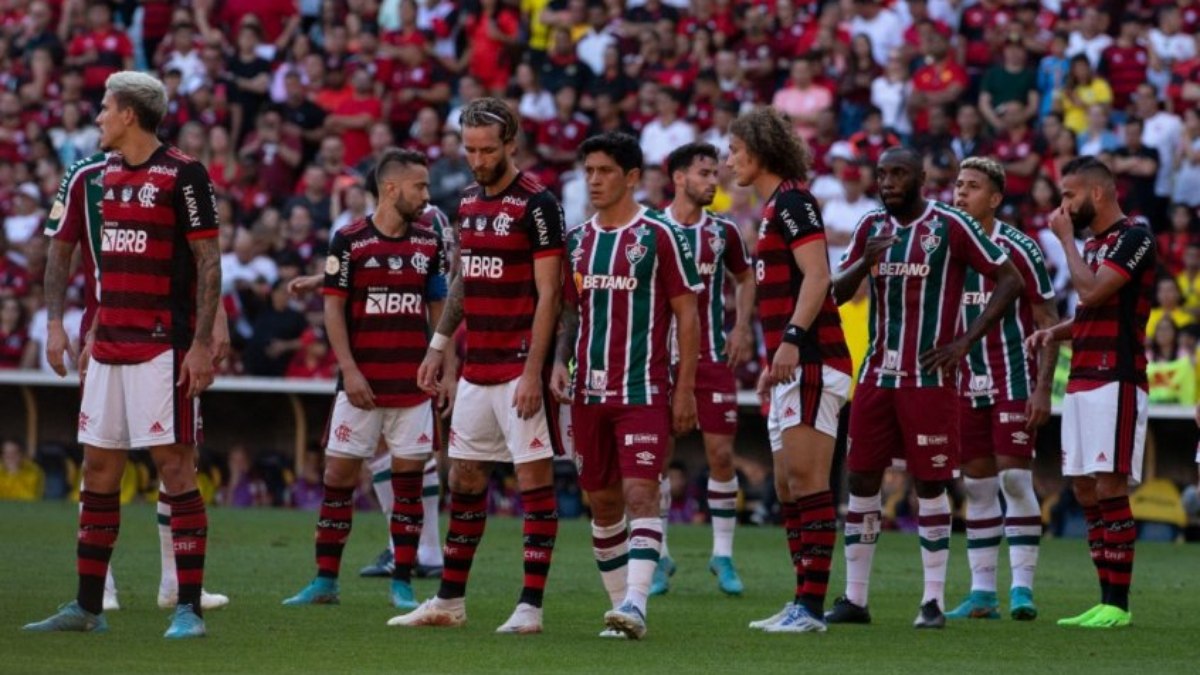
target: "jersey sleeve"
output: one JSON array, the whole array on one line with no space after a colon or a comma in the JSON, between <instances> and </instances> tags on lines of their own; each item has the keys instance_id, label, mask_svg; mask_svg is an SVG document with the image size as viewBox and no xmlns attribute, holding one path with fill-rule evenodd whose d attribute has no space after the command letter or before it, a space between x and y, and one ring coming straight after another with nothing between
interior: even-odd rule
<instances>
[{"instance_id":1,"label":"jersey sleeve","mask_svg":"<svg viewBox=\"0 0 1200 675\"><path fill-rule=\"evenodd\" d=\"M1119 235L1115 246L1110 249L1102 264L1115 270L1127 279L1131 278L1145 269L1155 265L1155 248L1153 235L1146 229L1141 227L1130 227Z\"/></svg>"},{"instance_id":2,"label":"jersey sleeve","mask_svg":"<svg viewBox=\"0 0 1200 675\"><path fill-rule=\"evenodd\" d=\"M1024 293L1027 299L1035 304L1054 299L1055 293L1047 268L1046 261L1040 249L1035 242L1027 237L1014 238L1011 258L1021 275L1025 283Z\"/></svg>"},{"instance_id":3,"label":"jersey sleeve","mask_svg":"<svg viewBox=\"0 0 1200 675\"><path fill-rule=\"evenodd\" d=\"M337 295L345 297L349 295L352 283L351 258L351 247L346 237L339 231L334 234L325 263L322 293L326 295Z\"/></svg>"},{"instance_id":4,"label":"jersey sleeve","mask_svg":"<svg viewBox=\"0 0 1200 675\"><path fill-rule=\"evenodd\" d=\"M575 275L572 262L575 249L582 245L582 228L577 227L567 234L566 239L565 254L562 259L563 301L572 306L577 306L579 302L579 289L576 284Z\"/></svg>"},{"instance_id":5,"label":"jersey sleeve","mask_svg":"<svg viewBox=\"0 0 1200 675\"><path fill-rule=\"evenodd\" d=\"M86 230L86 212L87 208L86 187L87 180L80 170L76 169L70 171L63 177L47 220L44 226L44 233L49 237L72 244L81 241Z\"/></svg>"},{"instance_id":6,"label":"jersey sleeve","mask_svg":"<svg viewBox=\"0 0 1200 675\"><path fill-rule=\"evenodd\" d=\"M977 221L964 213L955 211L955 217L946 219L949 223L950 255L966 260L967 265L979 273L990 278L1008 259L1008 254L986 235Z\"/></svg>"},{"instance_id":7,"label":"jersey sleeve","mask_svg":"<svg viewBox=\"0 0 1200 675\"><path fill-rule=\"evenodd\" d=\"M532 196L527 205L526 217L534 259L548 255L562 255L564 248L564 226L565 218L561 205L547 189Z\"/></svg>"},{"instance_id":8,"label":"jersey sleeve","mask_svg":"<svg viewBox=\"0 0 1200 675\"><path fill-rule=\"evenodd\" d=\"M175 199L176 221L185 225L186 237L190 240L214 237L218 235L218 222L216 201L212 182L204 166L198 162L190 162L181 166L177 177Z\"/></svg>"},{"instance_id":9,"label":"jersey sleeve","mask_svg":"<svg viewBox=\"0 0 1200 675\"><path fill-rule=\"evenodd\" d=\"M825 239L824 225L815 200L799 191L789 190L777 196L773 219L788 246L793 250L812 241Z\"/></svg>"},{"instance_id":10,"label":"jersey sleeve","mask_svg":"<svg viewBox=\"0 0 1200 675\"><path fill-rule=\"evenodd\" d=\"M658 250L660 275L660 282L665 288L668 298L672 299L686 293L698 293L704 289L697 267L694 254L682 233L677 228L660 222L658 233Z\"/></svg>"},{"instance_id":11,"label":"jersey sleeve","mask_svg":"<svg viewBox=\"0 0 1200 675\"><path fill-rule=\"evenodd\" d=\"M735 275L739 275L749 269L751 263L749 250L738 228L733 223L725 221L723 225L725 230L726 245L723 253L723 261L727 269Z\"/></svg>"},{"instance_id":12,"label":"jersey sleeve","mask_svg":"<svg viewBox=\"0 0 1200 675\"><path fill-rule=\"evenodd\" d=\"M865 253L867 241L870 236L874 217L872 213L863 216L855 227L850 243L843 255L838 267L839 271L843 271L861 259Z\"/></svg>"},{"instance_id":13,"label":"jersey sleeve","mask_svg":"<svg viewBox=\"0 0 1200 675\"><path fill-rule=\"evenodd\" d=\"M446 280L447 264L446 250L443 238L439 236L436 240L435 258L431 264L427 278L425 291L426 301L431 302L444 301L448 294L448 285Z\"/></svg>"}]
</instances>

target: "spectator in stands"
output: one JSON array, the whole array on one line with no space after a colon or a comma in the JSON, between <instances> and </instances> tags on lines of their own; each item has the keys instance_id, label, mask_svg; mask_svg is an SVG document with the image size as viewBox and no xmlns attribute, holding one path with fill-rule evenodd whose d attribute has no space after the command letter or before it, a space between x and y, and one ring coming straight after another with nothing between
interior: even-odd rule
<instances>
[{"instance_id":1,"label":"spectator in stands","mask_svg":"<svg viewBox=\"0 0 1200 675\"><path fill-rule=\"evenodd\" d=\"M323 500L323 483L322 456L319 451L311 450L305 452L301 470L289 487L289 504L292 508L310 511L315 511L319 509Z\"/></svg>"},{"instance_id":2,"label":"spectator in stands","mask_svg":"<svg viewBox=\"0 0 1200 675\"><path fill-rule=\"evenodd\" d=\"M209 175L213 182L215 190L219 193L227 192L237 177L237 168L236 147L230 137L228 130L223 126L211 126L208 131L208 140L203 152L199 158L207 167Z\"/></svg>"},{"instance_id":3,"label":"spectator in stands","mask_svg":"<svg viewBox=\"0 0 1200 675\"><path fill-rule=\"evenodd\" d=\"M375 95L375 83L370 73L363 69L359 69L351 77L351 93L340 101L325 120L325 125L327 132L340 135L344 149L342 161L349 166L355 165L371 152L369 129L377 122L383 119L383 104L379 97Z\"/></svg>"},{"instance_id":4,"label":"spectator in stands","mask_svg":"<svg viewBox=\"0 0 1200 675\"><path fill-rule=\"evenodd\" d=\"M1103 52L1113 43L1113 38L1106 33L1109 21L1108 15L1095 6L1089 6L1084 10L1082 19L1077 30L1071 32L1066 53L1068 57L1085 56L1092 69L1098 69Z\"/></svg>"},{"instance_id":5,"label":"spectator in stands","mask_svg":"<svg viewBox=\"0 0 1200 675\"><path fill-rule=\"evenodd\" d=\"M256 475L252 461L246 448L239 444L230 449L227 459L227 476L216 496L217 505L235 508L245 508L259 506L270 506L271 497L264 481Z\"/></svg>"},{"instance_id":6,"label":"spectator in stands","mask_svg":"<svg viewBox=\"0 0 1200 675\"><path fill-rule=\"evenodd\" d=\"M253 336L247 344L243 354L245 373L253 375L278 377L284 375L294 353L302 346L300 338L308 324L303 314L291 307L289 294L284 282L277 280L271 287L269 303L258 315L253 324Z\"/></svg>"},{"instance_id":7,"label":"spectator in stands","mask_svg":"<svg viewBox=\"0 0 1200 675\"><path fill-rule=\"evenodd\" d=\"M521 91L520 103L518 111L520 118L524 121L531 121L540 125L555 117L557 111L553 94L542 87L536 71L530 63L522 63L517 66L515 74L516 83Z\"/></svg>"},{"instance_id":8,"label":"spectator in stands","mask_svg":"<svg viewBox=\"0 0 1200 675\"><path fill-rule=\"evenodd\" d=\"M1040 59L1038 66L1038 86L1040 102L1039 118L1050 112L1054 107L1059 105L1059 92L1066 87L1070 69L1070 60L1065 54L1067 47L1067 39L1060 33L1055 33L1050 43L1048 53Z\"/></svg>"},{"instance_id":9,"label":"spectator in stands","mask_svg":"<svg viewBox=\"0 0 1200 675\"><path fill-rule=\"evenodd\" d=\"M1134 114L1142 119L1144 126L1142 137L1142 144L1157 151L1159 156L1159 164L1154 189L1154 193L1157 200L1154 210L1146 215L1156 230L1165 226L1175 170L1175 162L1178 155L1178 149L1182 143L1184 127L1182 120L1179 116L1163 108L1157 91L1150 83L1139 85L1134 95Z\"/></svg>"},{"instance_id":10,"label":"spectator in stands","mask_svg":"<svg viewBox=\"0 0 1200 675\"><path fill-rule=\"evenodd\" d=\"M1148 40L1151 50L1162 65L1162 69L1170 71L1177 62L1186 61L1196 56L1195 43L1192 35L1183 31L1182 17L1178 7L1167 4L1158 10L1157 27L1150 30L1148 34Z\"/></svg>"},{"instance_id":11,"label":"spectator in stands","mask_svg":"<svg viewBox=\"0 0 1200 675\"><path fill-rule=\"evenodd\" d=\"M467 69L488 92L494 95L501 95L509 82L512 70L511 60L508 55L509 48L517 43L519 18L513 10L497 0L480 0L478 9L466 15L464 27L467 40L466 47L458 63L460 69Z\"/></svg>"},{"instance_id":12,"label":"spectator in stands","mask_svg":"<svg viewBox=\"0 0 1200 675\"><path fill-rule=\"evenodd\" d=\"M284 76L285 100L276 107L281 114L287 133L298 134L302 140L303 156L306 161L313 157L319 144L325 133L324 124L327 113L309 99L301 74L297 72L289 72Z\"/></svg>"},{"instance_id":13,"label":"spectator in stands","mask_svg":"<svg viewBox=\"0 0 1200 675\"><path fill-rule=\"evenodd\" d=\"M989 68L983 76L979 101L979 111L995 132L1000 132L1006 128L1003 118L1007 108L1015 106L1028 121L1032 121L1037 115L1040 105L1040 96L1037 86L1037 73L1028 66L1028 54L1019 33L1010 33L1004 44L1002 62Z\"/></svg>"},{"instance_id":14,"label":"spectator in stands","mask_svg":"<svg viewBox=\"0 0 1200 675\"><path fill-rule=\"evenodd\" d=\"M806 142L815 135L815 124L818 113L830 107L834 101L832 93L827 87L814 83L815 65L812 60L802 58L794 61L789 72L790 76L785 87L775 92L772 102L772 106L787 115L792 121L796 132Z\"/></svg>"},{"instance_id":15,"label":"spectator in stands","mask_svg":"<svg viewBox=\"0 0 1200 675\"><path fill-rule=\"evenodd\" d=\"M911 94L911 83L905 57L899 52L895 52L888 59L883 74L874 79L871 86L871 103L881 111L884 127L905 138L913 132L909 116L908 98Z\"/></svg>"},{"instance_id":16,"label":"spectator in stands","mask_svg":"<svg viewBox=\"0 0 1200 675\"><path fill-rule=\"evenodd\" d=\"M1182 307L1183 297L1179 286L1176 280L1170 277L1163 277L1158 280L1156 287L1156 300L1157 306L1151 310L1146 330L1147 339L1152 339L1158 327L1163 320L1169 320L1177 329L1186 327L1196 322L1195 318Z\"/></svg>"},{"instance_id":17,"label":"spectator in stands","mask_svg":"<svg viewBox=\"0 0 1200 675\"><path fill-rule=\"evenodd\" d=\"M87 30L72 39L67 51L66 66L83 68L84 90L88 98L98 101L102 96L107 77L121 70L129 70L134 68L134 58L132 44L126 33L115 28L112 22L112 10L108 2L91 3L87 10Z\"/></svg>"},{"instance_id":18,"label":"spectator in stands","mask_svg":"<svg viewBox=\"0 0 1200 675\"><path fill-rule=\"evenodd\" d=\"M1059 93L1059 107L1062 113L1064 125L1073 132L1078 134L1087 128L1087 110L1094 105L1110 106L1113 99L1113 93L1107 81L1095 75L1093 68L1085 55L1077 55L1071 59L1069 73L1064 87Z\"/></svg>"},{"instance_id":19,"label":"spectator in stands","mask_svg":"<svg viewBox=\"0 0 1200 675\"><path fill-rule=\"evenodd\" d=\"M301 204L294 204L288 212L286 222L282 230L283 237L282 246L277 249L281 252L293 253L305 269L314 259L323 259L327 251L326 241L316 233L312 214L307 207ZM356 184L349 187L342 195L346 195L353 190L362 191L362 187ZM269 252L277 247L267 246Z\"/></svg>"},{"instance_id":20,"label":"spectator in stands","mask_svg":"<svg viewBox=\"0 0 1200 675\"><path fill-rule=\"evenodd\" d=\"M956 118L957 134L952 142L951 147L956 157L960 162L964 159L976 156L987 156L993 154L992 141L986 136L980 109L969 103L964 103L959 106ZM1008 107L1002 106L1000 110L1005 113Z\"/></svg>"},{"instance_id":21,"label":"spectator in stands","mask_svg":"<svg viewBox=\"0 0 1200 675\"><path fill-rule=\"evenodd\" d=\"M1196 371L1192 352L1180 349L1179 333L1180 329L1168 316L1161 316L1155 326L1154 335L1147 335L1147 374L1149 386L1149 399L1151 403L1173 405L1191 405L1195 403Z\"/></svg>"},{"instance_id":22,"label":"spectator in stands","mask_svg":"<svg viewBox=\"0 0 1200 675\"><path fill-rule=\"evenodd\" d=\"M266 109L259 113L254 131L250 132L238 153L240 157L252 159L258 167L258 187L270 195L281 195L291 193L296 183L297 173L302 161L302 142L298 134L286 132L282 117L278 111L273 109Z\"/></svg>"},{"instance_id":23,"label":"spectator in stands","mask_svg":"<svg viewBox=\"0 0 1200 675\"><path fill-rule=\"evenodd\" d=\"M665 88L658 91L656 102L657 116L642 129L640 142L644 155L646 166L661 165L672 150L695 140L696 132L692 124L678 117L682 94Z\"/></svg>"},{"instance_id":24,"label":"spectator in stands","mask_svg":"<svg viewBox=\"0 0 1200 675\"><path fill-rule=\"evenodd\" d=\"M1087 115L1087 127L1078 137L1079 153L1083 155L1099 155L1103 153L1112 153L1122 145L1121 138L1110 128L1108 108L1104 105L1097 104L1090 106Z\"/></svg>"},{"instance_id":25,"label":"spectator in stands","mask_svg":"<svg viewBox=\"0 0 1200 675\"><path fill-rule=\"evenodd\" d=\"M442 135L441 156L429 166L430 203L441 209L452 221L456 220L461 191L474 181L474 177L462 151L462 139L458 132L446 129Z\"/></svg>"},{"instance_id":26,"label":"spectator in stands","mask_svg":"<svg viewBox=\"0 0 1200 675\"><path fill-rule=\"evenodd\" d=\"M822 208L822 217L826 230L827 245L831 266L837 266L850 242L855 229L864 215L880 206L877 201L865 195L863 174L858 164L851 164L842 171L843 195L826 201Z\"/></svg>"},{"instance_id":27,"label":"spectator in stands","mask_svg":"<svg viewBox=\"0 0 1200 675\"><path fill-rule=\"evenodd\" d=\"M901 47L903 43L904 24L899 15L891 9L883 7L879 0L854 0L855 15L851 21L851 31L853 35L864 34L870 38L874 57L878 64L884 65L893 51Z\"/></svg>"},{"instance_id":28,"label":"spectator in stands","mask_svg":"<svg viewBox=\"0 0 1200 675\"><path fill-rule=\"evenodd\" d=\"M46 48L50 50L56 63L61 62L64 54L63 45L53 26L54 11L46 0L34 0L29 3L20 31L14 31L11 46L12 51L20 56L27 63L35 50Z\"/></svg>"},{"instance_id":29,"label":"spectator in stands","mask_svg":"<svg viewBox=\"0 0 1200 675\"><path fill-rule=\"evenodd\" d=\"M1170 209L1169 227L1157 237L1156 252L1159 264L1169 275L1179 278L1185 267L1185 260L1188 247L1197 241L1195 233L1195 215L1190 207L1182 204L1175 204ZM1184 303L1188 310L1188 298L1190 286L1185 287L1181 279L1180 286L1184 296Z\"/></svg>"},{"instance_id":30,"label":"spectator in stands","mask_svg":"<svg viewBox=\"0 0 1200 675\"><path fill-rule=\"evenodd\" d=\"M1194 208L1200 207L1200 109L1193 105L1186 108L1183 115L1184 125L1176 156L1178 169L1175 175L1173 190L1173 202L1187 205Z\"/></svg>"},{"instance_id":31,"label":"spectator in stands","mask_svg":"<svg viewBox=\"0 0 1200 675\"><path fill-rule=\"evenodd\" d=\"M23 251L26 245L35 234L39 233L45 214L40 208L41 194L37 185L31 182L27 182L20 185L14 194L12 208L8 215L4 218L3 227L7 241L15 248Z\"/></svg>"},{"instance_id":32,"label":"spectator in stands","mask_svg":"<svg viewBox=\"0 0 1200 675\"><path fill-rule=\"evenodd\" d=\"M1062 170L1068 162L1076 158L1079 154L1076 136L1069 130L1065 128L1059 128L1056 134L1047 137L1047 152L1040 167L1040 173L1056 183L1061 183ZM1046 121L1053 118L1047 116Z\"/></svg>"},{"instance_id":33,"label":"spectator in stands","mask_svg":"<svg viewBox=\"0 0 1200 675\"><path fill-rule=\"evenodd\" d=\"M262 27L255 21L243 21L237 33L236 52L228 58L226 65L231 84L229 98L231 106L231 133L233 138L240 143L241 138L253 123L261 106L266 102L270 84L271 64L257 52L262 36Z\"/></svg>"},{"instance_id":34,"label":"spectator in stands","mask_svg":"<svg viewBox=\"0 0 1200 675\"><path fill-rule=\"evenodd\" d=\"M25 319L25 311L20 301L13 296L0 298L0 370L16 369L21 367L29 339L27 323Z\"/></svg>"},{"instance_id":35,"label":"spectator in stands","mask_svg":"<svg viewBox=\"0 0 1200 675\"><path fill-rule=\"evenodd\" d=\"M44 489L45 477L42 469L27 456L20 444L10 439L4 439L0 445L0 501L36 501L42 498Z\"/></svg>"},{"instance_id":36,"label":"spectator in stands","mask_svg":"<svg viewBox=\"0 0 1200 675\"><path fill-rule=\"evenodd\" d=\"M300 334L300 348L296 351L285 372L285 377L304 379L332 379L336 373L336 360L330 349L323 328L309 326Z\"/></svg>"},{"instance_id":37,"label":"spectator in stands","mask_svg":"<svg viewBox=\"0 0 1200 675\"><path fill-rule=\"evenodd\" d=\"M922 52L927 64L916 70L912 77L912 90L907 102L914 130L919 133L929 129L928 113L930 108L947 106L956 104L969 86L967 73L952 55L947 37L941 33L932 30L925 33L922 42Z\"/></svg>"},{"instance_id":38,"label":"spectator in stands","mask_svg":"<svg viewBox=\"0 0 1200 675\"><path fill-rule=\"evenodd\" d=\"M578 150L586 137L591 123L588 117L577 111L577 97L575 89L570 86L563 86L554 94L555 116L538 127L536 142L536 152L550 169L559 172L570 170L575 163Z\"/></svg>"},{"instance_id":39,"label":"spectator in stands","mask_svg":"<svg viewBox=\"0 0 1200 675\"><path fill-rule=\"evenodd\" d=\"M1127 213L1152 218L1156 208L1155 183L1159 169L1160 153L1154 149L1143 145L1144 132L1142 119L1133 117L1127 120L1124 129L1124 145L1112 153L1112 169L1118 181L1119 194L1124 198L1122 204Z\"/></svg>"},{"instance_id":40,"label":"spectator in stands","mask_svg":"<svg viewBox=\"0 0 1200 675\"><path fill-rule=\"evenodd\" d=\"M288 200L285 210L295 205L299 204L308 208L313 217L315 228L321 232L328 232L332 223L332 195L330 183L330 176L321 166L309 165L304 172L302 180L303 188L302 193Z\"/></svg>"},{"instance_id":41,"label":"spectator in stands","mask_svg":"<svg viewBox=\"0 0 1200 675\"><path fill-rule=\"evenodd\" d=\"M1194 318L1200 321L1200 242L1193 237L1185 249L1183 257L1183 268L1176 278L1178 284L1183 295L1183 306Z\"/></svg>"},{"instance_id":42,"label":"spectator in stands","mask_svg":"<svg viewBox=\"0 0 1200 675\"><path fill-rule=\"evenodd\" d=\"M1133 93L1139 83L1146 80L1151 57L1141 40L1144 26L1140 17L1135 14L1127 14L1122 20L1117 40L1103 52L1099 72L1111 86L1113 94L1113 106L1122 120L1129 105Z\"/></svg>"},{"instance_id":43,"label":"spectator in stands","mask_svg":"<svg viewBox=\"0 0 1200 675\"><path fill-rule=\"evenodd\" d=\"M223 254L221 260L223 292L246 291L256 284L272 285L276 281L278 273L276 264L271 258L263 254L264 244L249 230L240 227L235 235L232 252Z\"/></svg>"}]
</instances>

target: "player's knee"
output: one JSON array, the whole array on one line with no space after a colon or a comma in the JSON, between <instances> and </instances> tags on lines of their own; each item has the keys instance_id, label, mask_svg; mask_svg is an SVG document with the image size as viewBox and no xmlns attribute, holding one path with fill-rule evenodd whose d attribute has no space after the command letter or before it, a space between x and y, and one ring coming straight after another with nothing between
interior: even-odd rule
<instances>
[{"instance_id":1,"label":"player's knee","mask_svg":"<svg viewBox=\"0 0 1200 675\"><path fill-rule=\"evenodd\" d=\"M1001 487L1007 499L1024 499L1031 496L1031 472L1027 470L1017 469L1008 469L1000 472L1000 477Z\"/></svg>"},{"instance_id":2,"label":"player's knee","mask_svg":"<svg viewBox=\"0 0 1200 675\"><path fill-rule=\"evenodd\" d=\"M157 467L161 482L165 487L168 494L176 495L193 490L196 486L195 477L195 469L190 463L186 463L179 459L174 458L160 463Z\"/></svg>"},{"instance_id":3,"label":"player's knee","mask_svg":"<svg viewBox=\"0 0 1200 675\"><path fill-rule=\"evenodd\" d=\"M1084 506L1091 506L1095 504L1097 499L1097 494L1096 485L1091 480L1075 480L1072 484L1072 491L1078 503Z\"/></svg>"},{"instance_id":4,"label":"player's knee","mask_svg":"<svg viewBox=\"0 0 1200 675\"><path fill-rule=\"evenodd\" d=\"M465 494L480 494L486 489L488 476L481 463L457 460L453 462L449 476L449 486L452 491Z\"/></svg>"},{"instance_id":5,"label":"player's knee","mask_svg":"<svg viewBox=\"0 0 1200 675\"><path fill-rule=\"evenodd\" d=\"M783 475L777 475L774 482L777 496L780 503L787 503L793 501L792 491L789 480Z\"/></svg>"},{"instance_id":6,"label":"player's knee","mask_svg":"<svg viewBox=\"0 0 1200 675\"><path fill-rule=\"evenodd\" d=\"M1097 478L1095 485L1095 500L1104 500L1120 498L1128 495L1128 477L1121 474L1103 474Z\"/></svg>"},{"instance_id":7,"label":"player's knee","mask_svg":"<svg viewBox=\"0 0 1200 675\"><path fill-rule=\"evenodd\" d=\"M624 487L624 495L625 507L632 518L647 518L658 517L660 513L659 484L653 481L637 480L627 480Z\"/></svg>"},{"instance_id":8,"label":"player's knee","mask_svg":"<svg viewBox=\"0 0 1200 675\"><path fill-rule=\"evenodd\" d=\"M915 486L915 491L920 499L935 499L946 493L946 485L944 481L932 481L914 480Z\"/></svg>"},{"instance_id":9,"label":"player's knee","mask_svg":"<svg viewBox=\"0 0 1200 675\"><path fill-rule=\"evenodd\" d=\"M610 525L619 522L624 515L625 505L619 484L613 489L607 489L590 492L588 498L593 520L601 525Z\"/></svg>"},{"instance_id":10,"label":"player's knee","mask_svg":"<svg viewBox=\"0 0 1200 675\"><path fill-rule=\"evenodd\" d=\"M880 493L882 480L882 474L850 473L848 480L849 491L853 495L861 497L868 497L876 495Z\"/></svg>"}]
</instances>

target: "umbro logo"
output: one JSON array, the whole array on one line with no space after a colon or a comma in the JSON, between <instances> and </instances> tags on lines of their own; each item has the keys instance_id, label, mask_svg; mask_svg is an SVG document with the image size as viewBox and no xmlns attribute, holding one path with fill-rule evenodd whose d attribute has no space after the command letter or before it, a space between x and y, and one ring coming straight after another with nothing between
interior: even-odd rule
<instances>
[{"instance_id":1,"label":"umbro logo","mask_svg":"<svg viewBox=\"0 0 1200 675\"><path fill-rule=\"evenodd\" d=\"M382 265L375 257L371 257L364 263L363 268L365 269L378 268Z\"/></svg>"}]
</instances>

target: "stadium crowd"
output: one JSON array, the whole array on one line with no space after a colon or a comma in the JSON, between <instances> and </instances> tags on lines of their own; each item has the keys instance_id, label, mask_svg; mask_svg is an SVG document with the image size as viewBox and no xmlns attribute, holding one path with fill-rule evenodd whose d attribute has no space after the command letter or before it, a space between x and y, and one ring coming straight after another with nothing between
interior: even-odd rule
<instances>
[{"instance_id":1,"label":"stadium crowd","mask_svg":"<svg viewBox=\"0 0 1200 675\"><path fill-rule=\"evenodd\" d=\"M832 259L840 257L860 216L878 206L873 169L882 149L903 141L925 157L928 197L949 201L960 161L975 155L1000 159L1009 177L1002 216L1041 242L1064 311L1074 304L1064 255L1047 226L1062 165L1082 153L1100 156L1117 176L1124 211L1145 218L1159 239L1160 282L1147 336L1152 402L1194 404L1200 326L1200 3L1195 0L961 0L628 0L235 0L7 1L0 7L0 368L45 368L46 319L40 287L48 244L40 232L65 168L99 150L94 122L106 76L125 68L148 69L165 81L171 102L160 135L204 162L217 189L224 296L234 347L222 373L329 379L335 364L322 330L320 299L290 296L287 281L319 270L332 232L373 211L372 166L384 149L396 145L421 151L429 157L432 202L455 220L459 191L473 180L460 149L458 113L467 102L484 95L503 96L523 121L518 164L560 196L568 224L583 222L590 208L575 154L585 137L619 129L638 135L648 164L638 200L660 208L672 199L663 159L680 144L703 139L726 151L732 119L755 106L772 105L788 115L813 154L812 192L821 203ZM729 214L752 245L761 205L724 170L714 209ZM850 349L860 358L866 346L866 300L862 294L841 309ZM81 317L83 278L71 289L75 325ZM753 364L740 378L748 389L756 376Z\"/></svg>"}]
</instances>

